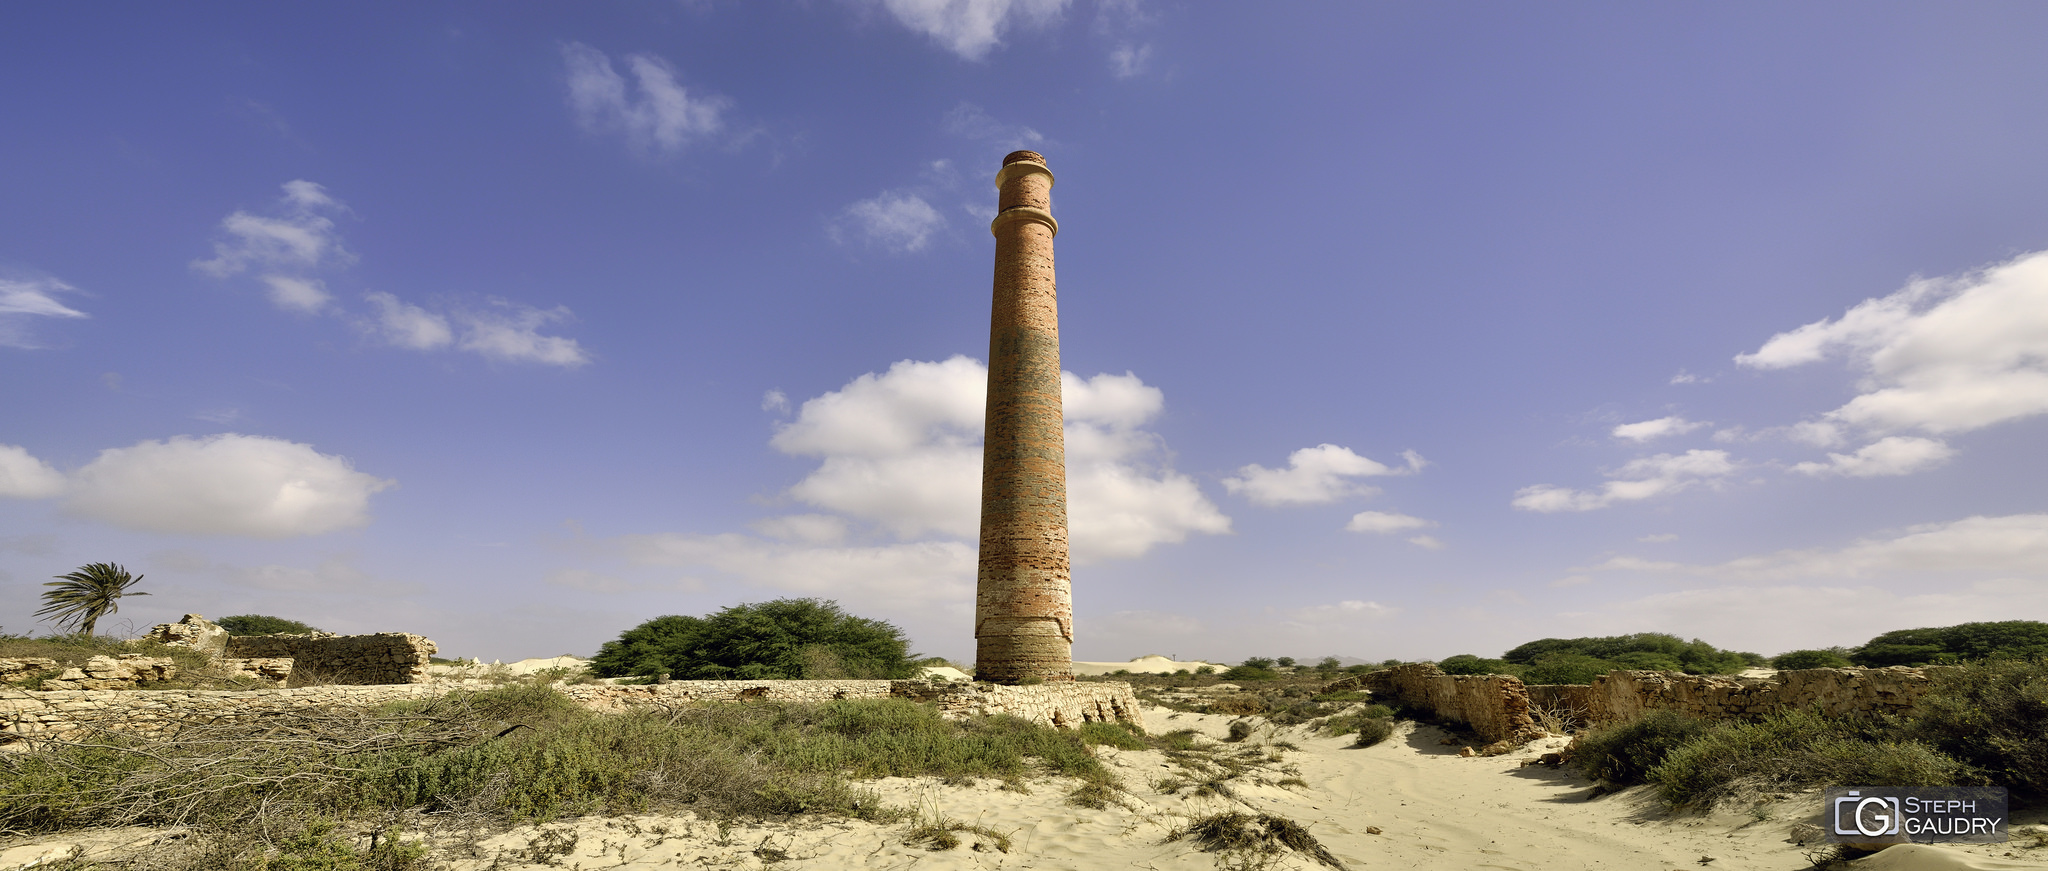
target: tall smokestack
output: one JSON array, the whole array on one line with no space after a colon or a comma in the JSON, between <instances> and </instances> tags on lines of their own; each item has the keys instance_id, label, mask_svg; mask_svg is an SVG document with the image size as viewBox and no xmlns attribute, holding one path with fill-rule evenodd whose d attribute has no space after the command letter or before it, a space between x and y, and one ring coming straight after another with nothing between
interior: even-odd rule
<instances>
[{"instance_id":1,"label":"tall smokestack","mask_svg":"<svg viewBox=\"0 0 2048 871\"><path fill-rule=\"evenodd\" d=\"M1040 154L1021 150L1007 155L998 174L999 211L990 228L996 240L976 605L977 679L1012 685L1028 679L1071 680L1072 614L1068 547L1061 380L1053 242L1059 226L1049 211L1053 177Z\"/></svg>"}]
</instances>

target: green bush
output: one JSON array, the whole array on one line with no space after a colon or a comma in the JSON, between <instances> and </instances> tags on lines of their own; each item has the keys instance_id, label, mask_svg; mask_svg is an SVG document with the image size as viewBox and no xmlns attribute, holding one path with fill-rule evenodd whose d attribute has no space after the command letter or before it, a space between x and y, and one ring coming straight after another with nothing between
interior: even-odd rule
<instances>
[{"instance_id":1,"label":"green bush","mask_svg":"<svg viewBox=\"0 0 2048 871\"><path fill-rule=\"evenodd\" d=\"M916 670L901 629L890 623L847 615L835 602L816 599L782 599L732 606L708 617L666 616L645 622L602 646L590 663L591 672L601 677L652 676L667 673L675 679L742 679L909 678Z\"/></svg>"},{"instance_id":2,"label":"green bush","mask_svg":"<svg viewBox=\"0 0 2048 871\"><path fill-rule=\"evenodd\" d=\"M1571 655L1614 663L1608 669L1622 668L1681 671L1694 674L1721 674L1732 673L1762 662L1762 658L1756 654L1718 649L1700 640L1685 641L1676 636L1663 633L1638 633L1630 635L1565 639L1550 638L1526 643L1504 653L1501 658L1512 664L1534 666L1547 656ZM1524 679L1531 683L1549 683L1553 681L1539 681Z\"/></svg>"},{"instance_id":3,"label":"green bush","mask_svg":"<svg viewBox=\"0 0 2048 871\"><path fill-rule=\"evenodd\" d=\"M1472 654L1461 654L1449 657L1437 663L1439 669L1448 674L1457 675L1484 675L1495 674L1520 676L1524 669L1520 666L1498 659L1485 659Z\"/></svg>"},{"instance_id":4,"label":"green bush","mask_svg":"<svg viewBox=\"0 0 2048 871\"><path fill-rule=\"evenodd\" d=\"M1581 654L1565 652L1546 654L1537 658L1533 663L1522 670L1521 677L1525 684L1537 685L1589 684L1595 679L1621 667L1617 663Z\"/></svg>"},{"instance_id":5,"label":"green bush","mask_svg":"<svg viewBox=\"0 0 2048 871\"><path fill-rule=\"evenodd\" d=\"M1247 664L1233 667L1222 673L1221 677L1225 680L1239 681L1246 680L1260 681L1280 679L1281 675L1276 671L1270 668L1251 665Z\"/></svg>"},{"instance_id":6,"label":"green bush","mask_svg":"<svg viewBox=\"0 0 2048 871\"><path fill-rule=\"evenodd\" d=\"M1843 668L1852 666L1845 648L1833 647L1834 648L1798 650L1787 652L1771 659L1771 666L1781 670L1793 670L1823 668Z\"/></svg>"},{"instance_id":7,"label":"green bush","mask_svg":"<svg viewBox=\"0 0 2048 871\"><path fill-rule=\"evenodd\" d=\"M1368 718L1360 721L1357 726L1357 735L1352 746L1362 748L1374 746L1384 741L1392 735L1394 730L1393 720L1386 718Z\"/></svg>"},{"instance_id":8,"label":"green bush","mask_svg":"<svg viewBox=\"0 0 2048 871\"><path fill-rule=\"evenodd\" d=\"M1661 764L1672 751L1707 731L1709 727L1705 721L1678 712L1657 710L1640 720L1590 732L1579 738L1576 762L1590 777L1618 784L1637 784L1646 782L1649 771Z\"/></svg>"},{"instance_id":9,"label":"green bush","mask_svg":"<svg viewBox=\"0 0 2048 871\"><path fill-rule=\"evenodd\" d=\"M1991 660L1933 672L1934 690L1921 701L1912 728L1915 737L1983 770L1997 783L2005 785L2017 795L2036 800L2048 799L2048 659L2030 660Z\"/></svg>"},{"instance_id":10,"label":"green bush","mask_svg":"<svg viewBox=\"0 0 2048 871\"><path fill-rule=\"evenodd\" d=\"M1877 719L1831 719L1807 711L1774 715L1754 723L1720 723L1669 752L1665 759L1647 773L1647 780L1657 785L1662 798L1674 806L1708 807L1753 793L1804 789L1833 785L1904 786L1974 785L1986 782L1978 771L1930 746L1908 738L1903 724Z\"/></svg>"},{"instance_id":11,"label":"green bush","mask_svg":"<svg viewBox=\"0 0 2048 871\"><path fill-rule=\"evenodd\" d=\"M1849 654L1848 658L1857 665L1873 667L1956 663L1994 657L2025 659L2048 657L2048 622L2015 620L2011 621L1965 623L1947 627L1898 630L1881 634Z\"/></svg>"},{"instance_id":12,"label":"green bush","mask_svg":"<svg viewBox=\"0 0 2048 871\"><path fill-rule=\"evenodd\" d=\"M220 619L217 624L234 636L248 636L282 634L302 634L323 631L302 622L277 617L251 614L230 616Z\"/></svg>"}]
</instances>

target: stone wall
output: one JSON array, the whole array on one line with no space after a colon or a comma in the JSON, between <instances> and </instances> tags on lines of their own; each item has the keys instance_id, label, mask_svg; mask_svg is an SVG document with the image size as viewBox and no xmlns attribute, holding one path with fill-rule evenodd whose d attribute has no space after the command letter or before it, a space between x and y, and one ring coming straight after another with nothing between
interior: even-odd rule
<instances>
[{"instance_id":1,"label":"stone wall","mask_svg":"<svg viewBox=\"0 0 2048 871\"><path fill-rule=\"evenodd\" d=\"M1892 667L1879 669L1831 668L1783 671L1769 678L1742 678L1649 671L1617 671L1596 679L1584 694L1589 721L1600 724L1631 722L1654 710L1673 710L1709 719L1753 719L1788 710L1814 710L1834 716L1862 713L1909 714L1933 686L1926 668Z\"/></svg>"},{"instance_id":2,"label":"stone wall","mask_svg":"<svg viewBox=\"0 0 2048 871\"><path fill-rule=\"evenodd\" d=\"M291 673L294 684L368 685L421 683L428 680L429 657L438 650L431 640L410 633L384 633L344 636L316 633L256 636L234 636L227 640L223 656L232 659L292 659Z\"/></svg>"},{"instance_id":3,"label":"stone wall","mask_svg":"<svg viewBox=\"0 0 2048 871\"><path fill-rule=\"evenodd\" d=\"M942 686L920 681L846 680L842 681L684 681L642 686L577 685L558 688L581 704L602 711L714 701L778 700L811 702L844 699L901 697L935 702L948 717L1006 714L1058 727L1076 727L1085 722L1121 721L1143 726L1136 699L1127 683L1061 683L1016 687L956 683ZM171 690L86 691L34 691L0 690L0 744L63 736L86 725L147 736L161 733L184 720L236 721L294 708L374 705L396 700L434 697L467 687L417 684L347 685L241 691Z\"/></svg>"},{"instance_id":4,"label":"stone wall","mask_svg":"<svg viewBox=\"0 0 2048 871\"><path fill-rule=\"evenodd\" d=\"M1447 675L1430 662L1398 666L1339 681L1325 688L1324 692L1356 688L1369 690L1377 696L1392 698L1405 707L1432 715L1436 719L1470 729L1486 742L1529 740L1541 733L1530 716L1528 693L1519 678L1499 675Z\"/></svg>"}]
</instances>

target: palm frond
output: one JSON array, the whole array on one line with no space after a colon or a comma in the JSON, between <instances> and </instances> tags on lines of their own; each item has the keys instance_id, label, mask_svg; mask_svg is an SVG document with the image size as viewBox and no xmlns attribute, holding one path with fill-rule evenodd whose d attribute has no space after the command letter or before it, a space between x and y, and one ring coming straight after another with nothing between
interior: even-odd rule
<instances>
[{"instance_id":1,"label":"palm frond","mask_svg":"<svg viewBox=\"0 0 2048 871\"><path fill-rule=\"evenodd\" d=\"M35 613L36 617L49 620L61 629L74 628L91 635L99 618L118 611L118 599L124 596L149 595L142 592L131 592L127 589L142 579L143 575L132 575L117 563L93 563L44 584L50 588L43 595L45 606Z\"/></svg>"}]
</instances>

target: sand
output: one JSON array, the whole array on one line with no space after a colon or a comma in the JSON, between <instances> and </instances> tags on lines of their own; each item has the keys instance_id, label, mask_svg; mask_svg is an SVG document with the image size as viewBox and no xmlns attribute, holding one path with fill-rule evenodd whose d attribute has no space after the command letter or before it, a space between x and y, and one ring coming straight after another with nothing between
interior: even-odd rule
<instances>
[{"instance_id":1,"label":"sand","mask_svg":"<svg viewBox=\"0 0 2048 871\"><path fill-rule=\"evenodd\" d=\"M1554 738L1501 757L1460 757L1437 728L1404 723L1393 739L1373 748L1351 749L1348 738L1315 737L1298 728L1277 729L1262 723L1247 745L1296 744L1266 778L1297 777L1306 784L1285 787L1233 781L1241 801L1162 794L1150 785L1174 773L1160 751L1101 751L1131 791L1124 807L1091 810L1068 806L1063 798L1076 784L1051 777L1031 782L1029 793L1006 790L993 780L952 787L928 778L887 779L869 784L890 804L915 809L923 820L946 818L985 827L1012 839L1006 853L990 837L961 832L961 845L943 852L904 843L910 824L828 820L722 825L688 815L577 819L514 829L443 854L454 871L566 868L599 869L761 868L792 869L1217 869L1225 858L1165 838L1192 818L1232 810L1280 815L1303 825L1348 868L1503 869L1714 869L1806 869L1822 846L1794 844L1795 828L1819 823L1818 795L1793 796L1754 815L1744 812L1672 817L1642 788L1591 798L1592 784L1571 770L1520 764L1564 742ZM2034 838L2020 835L2006 845L1895 847L1847 866L1874 871L1932 871L2048 868L2048 848L2028 848ZM1154 733L1189 728L1220 739L1233 718L1148 708L1147 725ZM10 857L81 840L73 836L20 844L0 854ZM1287 853L1269 868L1324 869L1308 858ZM2014 821L2021 830L2048 831L2039 813ZM143 836L130 834L101 840L132 842Z\"/></svg>"}]
</instances>

